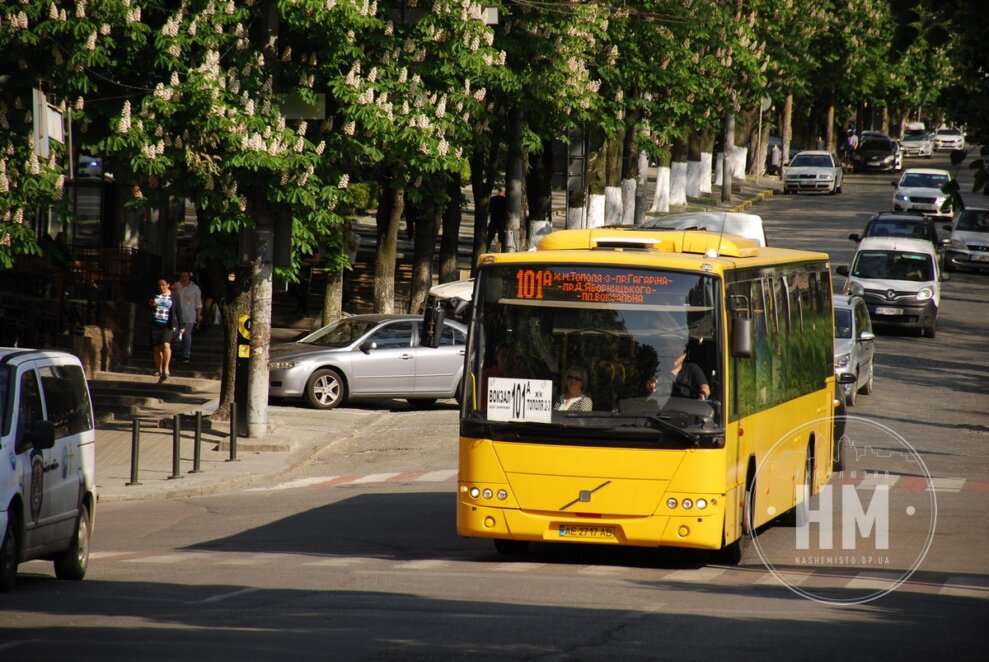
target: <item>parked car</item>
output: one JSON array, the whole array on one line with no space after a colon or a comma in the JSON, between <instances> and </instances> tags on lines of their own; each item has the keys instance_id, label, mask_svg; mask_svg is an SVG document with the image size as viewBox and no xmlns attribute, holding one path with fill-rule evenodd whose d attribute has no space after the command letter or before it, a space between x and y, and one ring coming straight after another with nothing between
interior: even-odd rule
<instances>
[{"instance_id":1,"label":"parked car","mask_svg":"<svg viewBox=\"0 0 989 662\"><path fill-rule=\"evenodd\" d=\"M837 266L836 273L847 277L843 293L861 295L868 307L874 326L895 326L919 331L922 336L935 337L941 296L941 282L948 277L941 274L934 249L928 241L914 238L868 237L860 241L850 268L845 265Z\"/></svg>"},{"instance_id":2,"label":"parked car","mask_svg":"<svg viewBox=\"0 0 989 662\"><path fill-rule=\"evenodd\" d=\"M853 172L874 171L891 171L895 169L897 149L892 140L886 136L870 135L862 140L852 155Z\"/></svg>"},{"instance_id":3,"label":"parked car","mask_svg":"<svg viewBox=\"0 0 989 662\"><path fill-rule=\"evenodd\" d=\"M445 320L439 348L420 346L421 315L374 314L346 317L323 327L295 341L272 346L269 361L269 396L279 398L302 398L311 406L318 409L332 409L346 401L362 399L403 398L415 406L428 407L441 398L459 398L465 355L466 325L453 320Z\"/></svg>"},{"instance_id":4,"label":"parked car","mask_svg":"<svg viewBox=\"0 0 989 662\"><path fill-rule=\"evenodd\" d=\"M939 257L939 264L944 264L944 254L948 241L939 237L936 225L936 219L919 213L883 212L874 215L868 222L862 233L849 234L849 239L858 242L867 237L898 237L923 239L930 242Z\"/></svg>"},{"instance_id":5,"label":"parked car","mask_svg":"<svg viewBox=\"0 0 989 662\"><path fill-rule=\"evenodd\" d=\"M87 572L96 501L95 464L96 431L89 390L80 360L69 352L18 348L0 348L0 473L0 593L14 589L19 563L37 559L53 560L56 578L66 580L82 580Z\"/></svg>"},{"instance_id":6,"label":"parked car","mask_svg":"<svg viewBox=\"0 0 989 662\"><path fill-rule=\"evenodd\" d=\"M802 151L795 156L784 170L784 194L797 193L806 191L833 194L842 193L843 171L835 156L826 151Z\"/></svg>"},{"instance_id":7,"label":"parked car","mask_svg":"<svg viewBox=\"0 0 989 662\"><path fill-rule=\"evenodd\" d=\"M935 133L932 141L934 150L947 150L964 149L965 141L964 137L959 129L955 128L940 128Z\"/></svg>"},{"instance_id":8,"label":"parked car","mask_svg":"<svg viewBox=\"0 0 989 662\"><path fill-rule=\"evenodd\" d=\"M858 394L867 395L873 393L874 383L875 335L872 329L871 318L864 299L857 295L834 295L835 347L834 353L835 371L844 394L845 403L850 407L856 404ZM841 374L852 375L851 381L840 379Z\"/></svg>"},{"instance_id":9,"label":"parked car","mask_svg":"<svg viewBox=\"0 0 989 662\"><path fill-rule=\"evenodd\" d=\"M717 233L728 233L738 235L749 239L761 247L767 246L766 237L762 220L760 216L754 214L734 212L687 212L660 216L646 220L634 229L662 230L666 229L677 230L701 230Z\"/></svg>"},{"instance_id":10,"label":"parked car","mask_svg":"<svg viewBox=\"0 0 989 662\"><path fill-rule=\"evenodd\" d=\"M921 157L932 158L934 150L930 135L925 132L906 134L901 143L902 152L905 157Z\"/></svg>"},{"instance_id":11,"label":"parked car","mask_svg":"<svg viewBox=\"0 0 989 662\"><path fill-rule=\"evenodd\" d=\"M941 190L951 179L951 174L945 169L905 169L899 180L893 181L892 185L895 189L892 204L893 211L915 211L937 216L952 216L952 200L950 195Z\"/></svg>"},{"instance_id":12,"label":"parked car","mask_svg":"<svg viewBox=\"0 0 989 662\"><path fill-rule=\"evenodd\" d=\"M951 233L946 252L944 264L946 271L951 271L957 268L985 270L989 269L989 209L968 207L959 211L951 225L946 225L944 229L949 229Z\"/></svg>"}]
</instances>

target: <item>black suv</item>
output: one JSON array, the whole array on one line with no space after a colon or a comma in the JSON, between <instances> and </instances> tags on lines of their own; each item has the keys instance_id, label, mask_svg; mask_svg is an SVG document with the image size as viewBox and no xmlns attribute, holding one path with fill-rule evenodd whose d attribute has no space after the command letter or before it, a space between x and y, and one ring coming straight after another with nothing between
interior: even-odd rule
<instances>
[{"instance_id":1,"label":"black suv","mask_svg":"<svg viewBox=\"0 0 989 662\"><path fill-rule=\"evenodd\" d=\"M869 221L861 234L857 233L849 234L849 239L857 243L866 237L881 236L925 239L931 242L938 256L940 265L944 263L945 248L951 240L945 239L940 239L937 230L937 219L918 213L892 212L876 213Z\"/></svg>"}]
</instances>

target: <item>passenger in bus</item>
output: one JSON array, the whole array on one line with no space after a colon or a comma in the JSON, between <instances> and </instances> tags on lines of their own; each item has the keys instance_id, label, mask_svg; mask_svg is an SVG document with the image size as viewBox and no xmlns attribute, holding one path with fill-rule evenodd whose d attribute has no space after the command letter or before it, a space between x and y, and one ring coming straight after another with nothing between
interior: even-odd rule
<instances>
[{"instance_id":1,"label":"passenger in bus","mask_svg":"<svg viewBox=\"0 0 989 662\"><path fill-rule=\"evenodd\" d=\"M496 347L494 365L483 371L481 380L482 388L481 399L482 407L486 408L488 388L488 382L491 377L518 377L518 372L512 348L507 343L501 343Z\"/></svg>"},{"instance_id":2,"label":"passenger in bus","mask_svg":"<svg viewBox=\"0 0 989 662\"><path fill-rule=\"evenodd\" d=\"M664 400L670 396L706 400L710 398L711 389L703 370L696 364L685 360L686 354L685 345L678 345L676 349L668 353L666 358L662 359L660 368L656 375L647 380L646 388L648 393L647 398Z\"/></svg>"},{"instance_id":3,"label":"passenger in bus","mask_svg":"<svg viewBox=\"0 0 989 662\"><path fill-rule=\"evenodd\" d=\"M563 389L560 398L554 406L554 410L563 411L593 411L593 400L584 393L587 382L587 371L579 366L572 366L565 371Z\"/></svg>"}]
</instances>

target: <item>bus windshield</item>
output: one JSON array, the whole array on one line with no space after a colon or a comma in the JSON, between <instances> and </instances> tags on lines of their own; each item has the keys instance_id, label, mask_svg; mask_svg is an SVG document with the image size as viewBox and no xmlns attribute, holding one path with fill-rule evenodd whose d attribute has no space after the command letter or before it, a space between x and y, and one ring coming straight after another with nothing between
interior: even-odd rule
<instances>
[{"instance_id":1,"label":"bus windshield","mask_svg":"<svg viewBox=\"0 0 989 662\"><path fill-rule=\"evenodd\" d=\"M503 263L479 270L467 364L471 376L464 404L463 432L467 436L552 443L678 447L704 445L724 427L720 400L722 364L720 283L716 278L703 274L630 267L556 264L536 266Z\"/></svg>"}]
</instances>

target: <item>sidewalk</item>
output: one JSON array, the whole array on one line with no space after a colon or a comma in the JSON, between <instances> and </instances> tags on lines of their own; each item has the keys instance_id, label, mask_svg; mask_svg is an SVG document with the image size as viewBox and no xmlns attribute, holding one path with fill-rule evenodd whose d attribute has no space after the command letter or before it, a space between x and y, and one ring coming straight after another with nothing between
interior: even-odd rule
<instances>
[{"instance_id":1,"label":"sidewalk","mask_svg":"<svg viewBox=\"0 0 989 662\"><path fill-rule=\"evenodd\" d=\"M115 420L98 424L96 459L96 481L100 502L158 498L177 498L221 493L273 481L300 468L330 443L363 433L378 420L390 414L388 409L355 411L342 408L328 412L310 409L299 403L268 406L268 434L260 439L238 438L235 461L231 461L230 424L226 421L212 425L208 418L217 408L220 383L214 380L173 377L169 383L186 384L190 390L179 401L154 403L143 407L136 416L140 421L138 484L131 484L134 427L131 420ZM781 189L778 178L763 177L759 185L751 181L736 182L731 203L717 203L706 208L743 211ZM174 437L171 422L180 414L179 469L176 478L172 478ZM201 412L203 427L200 446L200 472L193 473L195 450L195 412ZM298 333L300 329L272 329L272 340L287 340ZM127 380L151 383L157 381L152 376L126 375ZM117 375L102 373L100 379L112 379ZM470 233L473 228L465 223L461 230ZM720 197L719 187L714 187L714 195Z\"/></svg>"}]
</instances>

